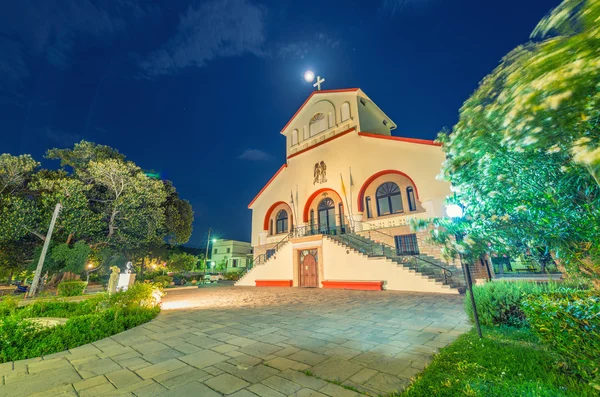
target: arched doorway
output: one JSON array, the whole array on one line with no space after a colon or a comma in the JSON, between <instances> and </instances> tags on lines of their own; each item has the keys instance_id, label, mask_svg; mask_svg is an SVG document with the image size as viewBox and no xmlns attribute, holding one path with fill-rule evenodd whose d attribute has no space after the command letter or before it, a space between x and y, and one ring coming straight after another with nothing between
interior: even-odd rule
<instances>
[{"instance_id":1,"label":"arched doorway","mask_svg":"<svg viewBox=\"0 0 600 397\"><path fill-rule=\"evenodd\" d=\"M331 198L327 197L320 201L318 208L318 216L319 232L326 234L334 234L336 230L335 202Z\"/></svg>"}]
</instances>

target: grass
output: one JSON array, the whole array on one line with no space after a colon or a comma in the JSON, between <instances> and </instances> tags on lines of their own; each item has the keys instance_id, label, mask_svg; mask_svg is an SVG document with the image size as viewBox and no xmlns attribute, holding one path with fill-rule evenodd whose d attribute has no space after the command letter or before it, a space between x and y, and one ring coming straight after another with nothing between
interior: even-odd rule
<instances>
[{"instance_id":1,"label":"grass","mask_svg":"<svg viewBox=\"0 0 600 397\"><path fill-rule=\"evenodd\" d=\"M389 397L443 396L517 396L546 397L571 396L575 397L598 396L600 392L567 372L560 357L541 346L535 336L525 329L483 327L484 339L480 341L474 330L461 336L453 343L441 351L424 371L418 375L412 385L403 392L393 394Z\"/></svg>"}]
</instances>

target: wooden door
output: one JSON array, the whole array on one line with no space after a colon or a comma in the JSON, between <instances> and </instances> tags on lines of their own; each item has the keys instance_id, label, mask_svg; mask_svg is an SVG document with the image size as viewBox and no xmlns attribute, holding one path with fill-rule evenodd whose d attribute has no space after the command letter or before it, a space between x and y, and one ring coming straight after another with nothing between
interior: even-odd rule
<instances>
[{"instance_id":1,"label":"wooden door","mask_svg":"<svg viewBox=\"0 0 600 397\"><path fill-rule=\"evenodd\" d=\"M300 285L303 287L318 287L318 277L317 254L317 250L305 250L301 252L300 279Z\"/></svg>"}]
</instances>

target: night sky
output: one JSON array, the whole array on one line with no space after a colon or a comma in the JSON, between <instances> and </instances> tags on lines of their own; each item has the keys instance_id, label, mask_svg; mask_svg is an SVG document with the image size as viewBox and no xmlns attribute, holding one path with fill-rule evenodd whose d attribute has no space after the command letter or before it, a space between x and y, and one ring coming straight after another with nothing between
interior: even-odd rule
<instances>
[{"instance_id":1,"label":"night sky","mask_svg":"<svg viewBox=\"0 0 600 397\"><path fill-rule=\"evenodd\" d=\"M399 126L394 135L431 139L444 127L453 127L461 105L507 52L525 41L539 20L560 0L355 0L333 1L264 0L162 1L109 0L3 0L0 5L0 153L31 154L40 161L48 147L69 147L83 139L114 147L140 166L173 181L181 196L191 202L195 212L194 234L188 246L202 246L210 225L219 237L249 241L251 214L246 205L285 161L285 139L279 132L313 89L301 78L307 68L326 78L323 89L359 87ZM44 160L44 166L57 166Z\"/></svg>"}]
</instances>

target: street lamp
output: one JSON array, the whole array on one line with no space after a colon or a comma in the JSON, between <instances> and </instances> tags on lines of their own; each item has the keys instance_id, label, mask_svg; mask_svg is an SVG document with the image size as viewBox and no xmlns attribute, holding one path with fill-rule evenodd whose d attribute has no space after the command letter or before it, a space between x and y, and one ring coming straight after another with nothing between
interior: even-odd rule
<instances>
[{"instance_id":1,"label":"street lamp","mask_svg":"<svg viewBox=\"0 0 600 397\"><path fill-rule=\"evenodd\" d=\"M463 263L463 258L461 253L459 251L459 257L462 268L463 266L465 279L469 292L473 315L479 338L483 338L479 320L478 315L475 299L473 291L471 273L470 274L469 264L466 262ZM446 212L447 216L451 218L453 222L458 223L462 218L464 214L464 210L462 206L455 204L451 204L446 207ZM463 234L460 232L455 233L455 238L457 243L461 242L463 238Z\"/></svg>"},{"instance_id":2,"label":"street lamp","mask_svg":"<svg viewBox=\"0 0 600 397\"><path fill-rule=\"evenodd\" d=\"M90 273L98 269L94 269L94 267L93 263L88 263L86 267L87 267L86 274L86 282L89 283L89 281Z\"/></svg>"}]
</instances>

